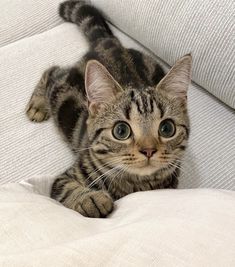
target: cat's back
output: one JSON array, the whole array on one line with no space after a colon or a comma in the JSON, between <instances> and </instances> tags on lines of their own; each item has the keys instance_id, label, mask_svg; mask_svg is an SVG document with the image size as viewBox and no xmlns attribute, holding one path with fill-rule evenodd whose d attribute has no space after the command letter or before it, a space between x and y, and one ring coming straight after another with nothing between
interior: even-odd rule
<instances>
[{"instance_id":1,"label":"cat's back","mask_svg":"<svg viewBox=\"0 0 235 267\"><path fill-rule=\"evenodd\" d=\"M164 77L164 73L161 67L150 57L136 50L124 48L119 40L113 33L102 14L99 10L83 1L65 1L60 5L59 12L60 16L66 21L75 23L79 26L89 44L90 50L83 59L77 66L80 71L84 73L86 68L86 63L90 60L98 60L103 65L104 65L118 83L123 87L130 86L136 88L144 88L155 85Z\"/></svg>"},{"instance_id":2,"label":"cat's back","mask_svg":"<svg viewBox=\"0 0 235 267\"><path fill-rule=\"evenodd\" d=\"M113 37L111 38L106 38L103 40L85 55L85 62L93 59L97 60L104 65L118 83L122 86L131 86L137 88L143 88L156 85L165 75L163 70L156 62L153 58L141 52L134 49L128 49L122 46L118 39Z\"/></svg>"}]
</instances>

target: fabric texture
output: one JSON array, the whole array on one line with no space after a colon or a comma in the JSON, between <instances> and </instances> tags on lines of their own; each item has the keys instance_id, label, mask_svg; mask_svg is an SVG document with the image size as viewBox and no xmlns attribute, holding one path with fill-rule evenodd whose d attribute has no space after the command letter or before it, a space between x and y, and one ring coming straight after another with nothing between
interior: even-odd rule
<instances>
[{"instance_id":1,"label":"fabric texture","mask_svg":"<svg viewBox=\"0 0 235 267\"><path fill-rule=\"evenodd\" d=\"M0 96L0 169L1 173L0 178L0 184L12 181L19 181L33 176L56 175L62 172L73 163L72 154L59 136L51 120L38 124L29 122L24 113L26 105L38 80L45 69L53 65L67 66L77 61L87 51L87 45L83 37L75 25L66 23L60 25L42 33L26 38L0 48L1 63L0 68L0 81L1 85ZM191 121L191 133L189 145L186 155L179 186L181 188L214 187L235 190L235 181L234 177L235 167L235 135L234 112L199 87L192 85L189 90L189 106ZM115 33L122 41L125 46L145 50L141 46L114 28Z\"/></svg>"},{"instance_id":2,"label":"fabric texture","mask_svg":"<svg viewBox=\"0 0 235 267\"><path fill-rule=\"evenodd\" d=\"M45 69L55 65L68 66L77 61L87 51L87 44L75 25L61 22L57 14L57 6L60 1L38 0L33 1L1 0L2 14L0 21L0 85L0 184L4 184L0 186L0 266L12 267L91 266L180 266L206 266L220 267L235 266L235 192L211 189L163 190L140 192L126 196L115 203L115 210L108 219L90 219L64 207L48 197L54 177L72 164L73 160L72 154L57 133L51 120L40 124L30 123L24 113L25 107L38 80ZM180 188L207 187L230 189L235 190L235 136L234 111L212 96L202 88L193 84L189 90L189 107L192 131L180 181ZM114 32L122 41L125 46L149 52L117 29L112 27ZM134 18L129 16L133 28L137 28L144 44L147 40ZM111 1L118 11L120 1ZM129 8L130 0L122 10L124 14ZM137 16L140 21L145 19L144 12ZM110 2L106 0L107 13L110 9ZM11 181L18 182L26 179L22 183L6 184ZM155 39L156 31L148 32ZM135 1L141 7L143 1ZM114 11L110 11L110 15L115 17ZM96 1L100 6L104 1ZM125 23L126 17L120 17ZM161 2L155 0L156 6ZM168 65L163 65L166 70Z\"/></svg>"},{"instance_id":3,"label":"fabric texture","mask_svg":"<svg viewBox=\"0 0 235 267\"><path fill-rule=\"evenodd\" d=\"M7 45L16 41L48 30L62 23L62 21L57 14L59 3L64 0L43 1L39 0L30 1L32 0L1 0L0 32L0 47Z\"/></svg>"},{"instance_id":4,"label":"fabric texture","mask_svg":"<svg viewBox=\"0 0 235 267\"><path fill-rule=\"evenodd\" d=\"M83 217L79 214L62 206L46 196L41 195L36 192L46 193L43 188L48 188L49 179L44 180L36 180L21 184L11 184L0 186L0 266L39 267L64 266L68 267L81 266L151 266L178 267L189 266L193 267L204 266L222 267L235 265L235 192L203 189L181 190L163 190L135 193L123 198L116 202L115 210L108 219L91 219Z\"/></svg>"},{"instance_id":5,"label":"fabric texture","mask_svg":"<svg viewBox=\"0 0 235 267\"><path fill-rule=\"evenodd\" d=\"M193 73L192 77L195 82L235 109L235 47L234 43L235 39L235 18L234 14L235 10L235 2L232 0L227 0L223 1L219 0L208 1L202 0L191 0L187 1L175 0L156 1L156 0L143 1L139 0L116 0L112 1L102 0L93 0L92 3L101 9L110 21L124 32L147 47L167 63L172 66L175 61L183 55L191 52L193 57Z\"/></svg>"}]
</instances>

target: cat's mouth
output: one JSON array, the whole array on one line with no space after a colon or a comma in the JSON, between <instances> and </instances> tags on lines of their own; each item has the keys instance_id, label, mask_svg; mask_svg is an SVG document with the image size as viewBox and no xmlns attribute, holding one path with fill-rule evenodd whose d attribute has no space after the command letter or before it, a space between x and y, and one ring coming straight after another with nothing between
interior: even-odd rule
<instances>
[{"instance_id":1,"label":"cat's mouth","mask_svg":"<svg viewBox=\"0 0 235 267\"><path fill-rule=\"evenodd\" d=\"M151 175L156 172L158 171L167 165L168 164L165 164L148 159L149 160L144 160L134 164L131 166L129 166L128 171L131 173L142 176Z\"/></svg>"},{"instance_id":2,"label":"cat's mouth","mask_svg":"<svg viewBox=\"0 0 235 267\"><path fill-rule=\"evenodd\" d=\"M140 166L138 167L154 167L156 168L161 167L165 164L162 162L151 159L147 159L145 160L140 161L138 165Z\"/></svg>"}]
</instances>

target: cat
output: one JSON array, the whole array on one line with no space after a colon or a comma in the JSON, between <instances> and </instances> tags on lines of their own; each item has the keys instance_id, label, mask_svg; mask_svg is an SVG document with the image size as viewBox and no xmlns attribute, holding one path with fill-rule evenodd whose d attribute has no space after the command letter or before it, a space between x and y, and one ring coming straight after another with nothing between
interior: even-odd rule
<instances>
[{"instance_id":1,"label":"cat","mask_svg":"<svg viewBox=\"0 0 235 267\"><path fill-rule=\"evenodd\" d=\"M179 59L166 75L163 70L151 57L133 49L126 49L113 34L99 10L83 1L66 1L60 4L59 11L60 16L66 21L75 23L80 27L89 43L89 50L79 62L69 68L52 67L45 71L35 89L26 109L27 115L31 121L40 122L52 117L62 136L76 156L74 164L62 174L55 178L51 191L51 197L69 208L74 210L87 217L103 218L112 212L115 200L133 192L166 188L176 188L183 154L186 148L190 129L187 108L187 92L190 82L192 56L188 54Z\"/></svg>"}]
</instances>

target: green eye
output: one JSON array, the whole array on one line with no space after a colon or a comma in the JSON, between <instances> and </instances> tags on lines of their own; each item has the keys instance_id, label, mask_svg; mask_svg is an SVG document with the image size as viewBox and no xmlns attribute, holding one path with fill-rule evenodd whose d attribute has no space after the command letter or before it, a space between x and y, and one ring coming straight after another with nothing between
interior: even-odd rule
<instances>
[{"instance_id":1,"label":"green eye","mask_svg":"<svg viewBox=\"0 0 235 267\"><path fill-rule=\"evenodd\" d=\"M169 119L167 119L163 121L160 124L159 129L159 133L162 137L166 138L170 138L170 137L174 136L176 130L175 125L173 121Z\"/></svg>"},{"instance_id":2,"label":"green eye","mask_svg":"<svg viewBox=\"0 0 235 267\"><path fill-rule=\"evenodd\" d=\"M114 127L112 133L115 138L119 140L125 140L129 138L131 134L131 129L129 125L127 123L123 122L118 122Z\"/></svg>"}]
</instances>

